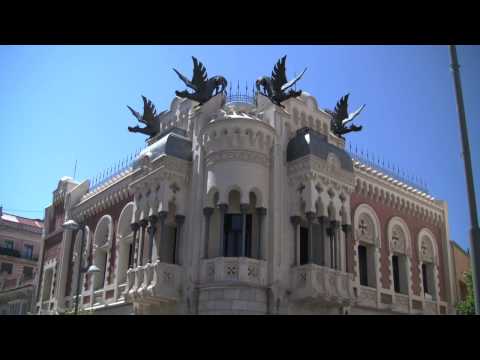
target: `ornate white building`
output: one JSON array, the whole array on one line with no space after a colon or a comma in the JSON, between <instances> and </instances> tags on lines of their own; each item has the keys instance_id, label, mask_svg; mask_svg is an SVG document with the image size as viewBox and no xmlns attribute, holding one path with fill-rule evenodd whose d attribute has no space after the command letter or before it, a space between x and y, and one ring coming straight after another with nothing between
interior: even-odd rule
<instances>
[{"instance_id":1,"label":"ornate white building","mask_svg":"<svg viewBox=\"0 0 480 360\"><path fill-rule=\"evenodd\" d=\"M304 93L299 97L286 100L284 110L261 95L240 101L219 94L197 109L194 102L176 97L167 112L160 117L161 133L152 138L131 164L98 186L91 186L89 179L79 184L68 177L60 180L51 206L46 209L44 241L37 299L37 313L61 313L72 309L75 302L79 263L85 268L94 263L101 270L97 273L81 275L80 308L103 314L453 314L453 273L446 204L370 164L352 157L345 149L345 142L330 131L330 115L320 108L314 96ZM83 230L64 230L60 225L71 218L81 225ZM80 254L83 235L85 239L85 252Z\"/></svg>"}]
</instances>

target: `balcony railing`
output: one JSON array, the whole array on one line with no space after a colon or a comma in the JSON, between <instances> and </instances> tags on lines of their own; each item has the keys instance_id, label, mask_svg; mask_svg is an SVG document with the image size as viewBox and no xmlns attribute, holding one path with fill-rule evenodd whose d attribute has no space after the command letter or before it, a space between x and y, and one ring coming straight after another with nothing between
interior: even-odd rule
<instances>
[{"instance_id":1,"label":"balcony railing","mask_svg":"<svg viewBox=\"0 0 480 360\"><path fill-rule=\"evenodd\" d=\"M35 257L28 253L23 253L20 251L15 249L3 247L0 247L0 255L10 256L18 258L20 258L33 261L38 261L38 257Z\"/></svg>"},{"instance_id":2,"label":"balcony railing","mask_svg":"<svg viewBox=\"0 0 480 360\"><path fill-rule=\"evenodd\" d=\"M262 286L266 286L266 261L243 257L218 257L215 258L203 260L202 265L202 282L207 283L226 283L230 284L235 283L241 283L251 285Z\"/></svg>"},{"instance_id":3,"label":"balcony railing","mask_svg":"<svg viewBox=\"0 0 480 360\"><path fill-rule=\"evenodd\" d=\"M180 297L180 292L183 276L183 269L178 265L160 262L158 260L154 263L149 263L127 271L127 285L124 295L127 301L137 301L149 303L164 302L171 302L178 301Z\"/></svg>"},{"instance_id":4,"label":"balcony railing","mask_svg":"<svg viewBox=\"0 0 480 360\"><path fill-rule=\"evenodd\" d=\"M315 264L309 264L296 267L292 269L292 300L312 303L317 303L329 306L348 306L353 302L354 298L352 283L353 279L351 274Z\"/></svg>"}]
</instances>

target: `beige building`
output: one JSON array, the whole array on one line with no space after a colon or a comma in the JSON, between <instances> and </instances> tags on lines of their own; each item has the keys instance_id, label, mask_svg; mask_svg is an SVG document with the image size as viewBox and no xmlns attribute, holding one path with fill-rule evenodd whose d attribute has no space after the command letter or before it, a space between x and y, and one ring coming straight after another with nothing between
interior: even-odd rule
<instances>
[{"instance_id":1,"label":"beige building","mask_svg":"<svg viewBox=\"0 0 480 360\"><path fill-rule=\"evenodd\" d=\"M465 300L467 295L467 287L464 274L471 271L470 257L469 250L465 251L461 246L454 241L451 241L453 264L455 276L455 292L456 304L460 302Z\"/></svg>"},{"instance_id":2,"label":"beige building","mask_svg":"<svg viewBox=\"0 0 480 360\"><path fill-rule=\"evenodd\" d=\"M152 138L134 160L104 180L93 184L89 179L79 182L63 177L53 193L53 203L46 209L44 242L36 310L43 314L70 311L76 302L78 283L80 309L111 314L453 314L454 295L447 204L435 198L424 189L371 161L349 151L345 141L331 131L331 116L321 108L315 98L304 91L300 97L286 100L282 109L258 93L255 98L218 95L199 107L191 101L174 97L169 110L159 117L160 133ZM73 219L81 228L65 230L61 224ZM90 274L80 271L94 264L100 272Z\"/></svg>"},{"instance_id":3,"label":"beige building","mask_svg":"<svg viewBox=\"0 0 480 360\"><path fill-rule=\"evenodd\" d=\"M37 270L38 256L40 250L43 222L38 219L30 219L3 212L0 206L0 314L25 314L31 311L31 303L33 291L34 278Z\"/></svg>"}]
</instances>

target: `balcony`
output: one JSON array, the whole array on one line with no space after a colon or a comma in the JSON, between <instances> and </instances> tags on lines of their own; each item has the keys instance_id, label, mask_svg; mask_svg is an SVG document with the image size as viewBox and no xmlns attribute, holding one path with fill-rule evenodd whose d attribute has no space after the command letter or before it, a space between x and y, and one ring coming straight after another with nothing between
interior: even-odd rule
<instances>
[{"instance_id":1,"label":"balcony","mask_svg":"<svg viewBox=\"0 0 480 360\"><path fill-rule=\"evenodd\" d=\"M207 259L202 261L201 279L203 283L213 283L217 284L221 283L228 284L240 284L258 286L266 286L266 261L243 257L216 257L218 258Z\"/></svg>"},{"instance_id":2,"label":"balcony","mask_svg":"<svg viewBox=\"0 0 480 360\"><path fill-rule=\"evenodd\" d=\"M346 306L350 305L354 298L352 283L353 279L351 274L325 267L313 264L298 266L292 269L292 280L293 284L291 297L293 301L306 302L306 303L321 304L327 306Z\"/></svg>"},{"instance_id":3,"label":"balcony","mask_svg":"<svg viewBox=\"0 0 480 360\"><path fill-rule=\"evenodd\" d=\"M436 315L437 313L437 303L434 301L425 299L424 304L424 309L423 313L426 315Z\"/></svg>"},{"instance_id":4,"label":"balcony","mask_svg":"<svg viewBox=\"0 0 480 360\"><path fill-rule=\"evenodd\" d=\"M0 255L10 256L13 257L20 258L33 261L38 261L38 257L34 257L29 254L25 253L22 253L18 250L10 248L4 247L0 247Z\"/></svg>"},{"instance_id":5,"label":"balcony","mask_svg":"<svg viewBox=\"0 0 480 360\"><path fill-rule=\"evenodd\" d=\"M173 302L178 301L180 297L180 291L182 283L183 273L183 269L178 265L166 263L162 263L158 260L154 263L149 263L127 271L127 285L124 295L127 301L134 301L146 303Z\"/></svg>"},{"instance_id":6,"label":"balcony","mask_svg":"<svg viewBox=\"0 0 480 360\"><path fill-rule=\"evenodd\" d=\"M393 311L408 314L410 311L410 305L409 307L410 300L408 295L404 294L396 293L394 297Z\"/></svg>"}]
</instances>

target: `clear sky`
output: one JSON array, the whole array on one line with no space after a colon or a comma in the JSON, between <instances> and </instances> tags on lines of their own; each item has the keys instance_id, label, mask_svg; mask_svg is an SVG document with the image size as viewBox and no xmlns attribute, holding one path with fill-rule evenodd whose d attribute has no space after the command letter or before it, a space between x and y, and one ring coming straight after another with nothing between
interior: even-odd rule
<instances>
[{"instance_id":1,"label":"clear sky","mask_svg":"<svg viewBox=\"0 0 480 360\"><path fill-rule=\"evenodd\" d=\"M363 131L346 135L348 141L426 181L431 195L448 202L451 237L465 248L469 247L468 232L470 225L459 128L448 46L0 46L0 203L6 211L29 217L43 217L43 210L52 200L52 194L61 176L73 176L75 160L78 160L76 180L90 178L121 160L144 145L145 136L128 132L126 127L138 124L125 105L142 110L141 94L153 100L159 111L167 109L176 90L183 90L184 86L173 71L173 67L191 77L193 55L204 63L210 76L223 75L235 86L239 80L243 89L248 82L249 92L257 76L269 75L278 58L287 54L287 73L289 77L309 67L297 88L308 92L317 98L320 107L333 108L339 97L349 92L352 111L364 102L367 106L355 122L364 126ZM480 100L480 46L459 46L458 51L478 202L480 191Z\"/></svg>"}]
</instances>

